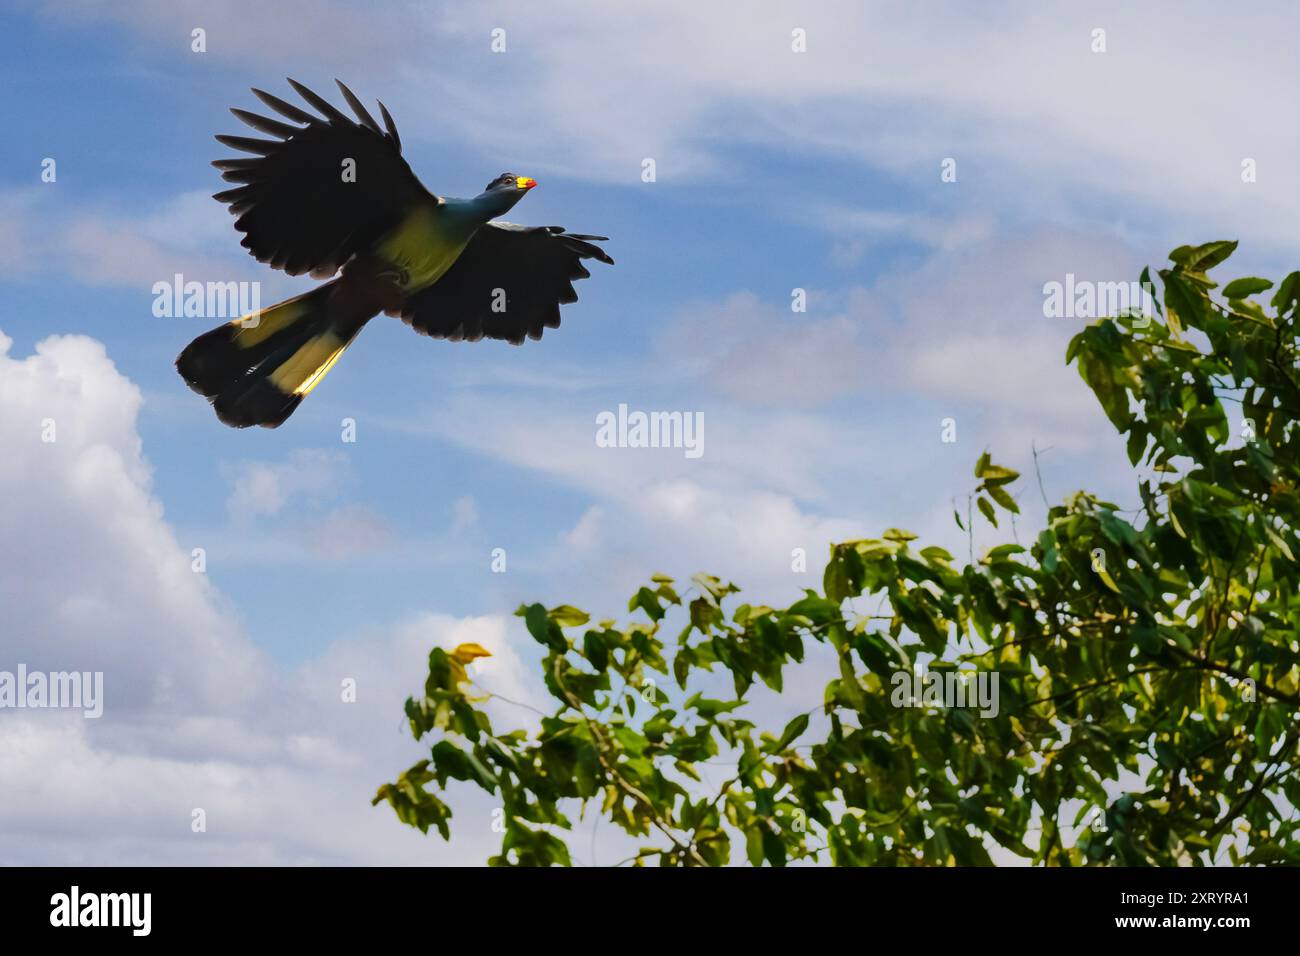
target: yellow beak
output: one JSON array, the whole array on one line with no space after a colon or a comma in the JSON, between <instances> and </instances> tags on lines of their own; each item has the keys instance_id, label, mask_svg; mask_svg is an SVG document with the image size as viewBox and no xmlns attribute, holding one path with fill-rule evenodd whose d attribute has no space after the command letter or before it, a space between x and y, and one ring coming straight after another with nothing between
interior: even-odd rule
<instances>
[{"instance_id":1,"label":"yellow beak","mask_svg":"<svg viewBox=\"0 0 1300 956\"><path fill-rule=\"evenodd\" d=\"M518 189L525 190L533 188L537 186L537 183L534 179L526 177L516 177L516 185Z\"/></svg>"}]
</instances>

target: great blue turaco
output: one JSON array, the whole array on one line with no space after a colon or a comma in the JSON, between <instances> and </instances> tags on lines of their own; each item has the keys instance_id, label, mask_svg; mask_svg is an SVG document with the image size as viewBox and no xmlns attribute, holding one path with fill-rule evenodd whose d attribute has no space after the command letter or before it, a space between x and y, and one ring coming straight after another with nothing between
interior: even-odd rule
<instances>
[{"instance_id":1,"label":"great blue turaco","mask_svg":"<svg viewBox=\"0 0 1300 956\"><path fill-rule=\"evenodd\" d=\"M336 81L356 121L292 78L289 83L320 117L256 87L251 92L289 123L233 107L234 115L271 139L218 135L216 140L253 158L223 158L213 163L235 187L214 195L234 213L244 246L259 260L294 276L306 273L329 281L306 293L212 329L191 342L178 357L176 367L190 388L210 399L220 421L235 427L281 425L319 382L369 320L381 312L398 317L420 333L453 341L477 341L485 337L518 344L560 324L560 305L577 301L572 282L590 276L582 260L614 261L595 243L607 237L569 233L559 226L528 227L494 220L509 211L537 182L505 172L472 199L444 198L425 189L402 156L400 139L389 111L379 102L382 129L350 89Z\"/></svg>"}]
</instances>

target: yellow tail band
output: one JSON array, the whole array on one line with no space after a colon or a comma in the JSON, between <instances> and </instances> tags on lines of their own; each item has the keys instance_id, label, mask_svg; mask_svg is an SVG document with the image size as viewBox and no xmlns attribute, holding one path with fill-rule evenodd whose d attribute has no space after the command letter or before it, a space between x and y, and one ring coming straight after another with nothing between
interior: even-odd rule
<instances>
[{"instance_id":1,"label":"yellow tail band","mask_svg":"<svg viewBox=\"0 0 1300 956\"><path fill-rule=\"evenodd\" d=\"M313 389L338 360L349 343L332 332L324 332L303 345L285 362L269 375L269 380L277 389L286 394L305 396Z\"/></svg>"}]
</instances>

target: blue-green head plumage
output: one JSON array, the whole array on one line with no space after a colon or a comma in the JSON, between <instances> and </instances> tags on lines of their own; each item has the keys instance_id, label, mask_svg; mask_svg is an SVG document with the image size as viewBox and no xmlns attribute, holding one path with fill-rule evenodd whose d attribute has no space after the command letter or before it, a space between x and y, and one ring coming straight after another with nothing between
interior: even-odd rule
<instances>
[{"instance_id":1,"label":"blue-green head plumage","mask_svg":"<svg viewBox=\"0 0 1300 956\"><path fill-rule=\"evenodd\" d=\"M468 202L476 213L481 216L483 222L505 215L526 193L537 185L535 180L510 173L503 173L489 183L483 192Z\"/></svg>"}]
</instances>

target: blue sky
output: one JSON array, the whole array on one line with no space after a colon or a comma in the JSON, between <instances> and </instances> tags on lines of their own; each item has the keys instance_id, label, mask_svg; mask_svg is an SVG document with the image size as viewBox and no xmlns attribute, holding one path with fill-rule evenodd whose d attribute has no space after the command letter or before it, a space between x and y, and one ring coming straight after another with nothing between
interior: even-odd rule
<instances>
[{"instance_id":1,"label":"blue sky","mask_svg":"<svg viewBox=\"0 0 1300 956\"><path fill-rule=\"evenodd\" d=\"M1066 275L1126 283L1182 242L1241 238L1234 274L1278 275L1294 267L1298 132L1285 111L1297 70L1287 45L1296 14L1285 4L1256 4L1250 33L1221 30L1213 4L1098 5L1079 13L1014 2L987 13L956 4L538 4L483 3L461 11L418 4L80 2L16 5L0 11L0 77L7 92L0 166L0 373L14 464L3 472L6 589L18 635L12 654L32 666L103 666L120 695L98 727L0 713L0 768L49 776L0 808L0 862L129 859L151 862L455 861L481 859L482 839L470 835L448 848L406 832L363 801L415 751L399 738L401 705L431 644L473 635L498 651L498 679L530 695L528 638L508 615L520 602L575 603L611 615L650 573L716 572L775 604L817 578L829 542L903 526L964 554L968 542L950 519L980 451L1026 471L1036 442L1052 499L1086 486L1128 503L1135 493L1120 446L1062 354L1081 321L1043 317L1042 285ZM243 133L227 107L257 108L250 85L288 97L287 74L337 101L333 77L394 113L410 165L435 193L471 196L504 169L541 181L509 218L607 235L616 267L594 266L559 329L523 346L438 343L380 316L283 428L228 430L173 372L175 354L212 321L152 316L152 285L179 272L196 281L261 280L264 303L309 288L246 257L221 205L213 133ZM619 406L704 413L706 451L596 448L595 416ZM159 781L221 806L222 830L196 845L184 810L143 795ZM120 804L150 808L122 818L55 793L76 767ZM350 669L371 675L362 718L339 715L328 690ZM314 817L356 835L340 844L286 822L306 803ZM32 441L47 414L67 425L56 457ZM1037 489L1022 481L1023 537L1042 514ZM806 548L811 574L790 573L791 549ZM206 576L189 572L191 548L207 551ZM957 419L957 443L939 441L943 418ZM808 290L808 312L790 311L792 289ZM341 419L357 421L357 443L340 442ZM492 549L506 549L508 572L491 573ZM1006 536L978 526L977 551ZM807 53L791 51L793 29L807 30ZM57 182L40 181L45 157L57 160ZM205 29L207 52L191 51L193 28ZM489 49L496 27L506 29L506 53ZM644 158L656 159L657 181L641 181ZM939 177L946 158L957 160L957 182ZM1241 181L1245 158L1258 164L1257 181Z\"/></svg>"}]
</instances>

